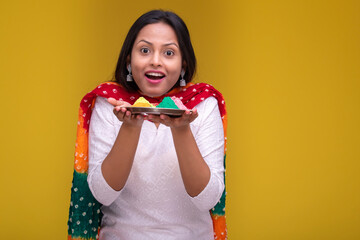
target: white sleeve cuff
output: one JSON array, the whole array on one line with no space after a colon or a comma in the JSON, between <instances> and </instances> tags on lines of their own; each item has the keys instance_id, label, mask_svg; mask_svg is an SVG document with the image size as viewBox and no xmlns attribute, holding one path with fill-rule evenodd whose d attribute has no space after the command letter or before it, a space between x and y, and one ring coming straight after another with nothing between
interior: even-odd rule
<instances>
[{"instance_id":1,"label":"white sleeve cuff","mask_svg":"<svg viewBox=\"0 0 360 240\"><path fill-rule=\"evenodd\" d=\"M211 172L210 179L207 185L203 190L201 193L194 197L191 197L191 200L197 208L203 211L207 211L211 209L216 205L220 198L224 189L224 186L223 181L220 180L216 175Z\"/></svg>"},{"instance_id":2,"label":"white sleeve cuff","mask_svg":"<svg viewBox=\"0 0 360 240\"><path fill-rule=\"evenodd\" d=\"M119 191L114 190L106 181L102 173L101 167L100 163L92 172L92 174L88 176L88 183L91 191L96 200L102 204L106 206L108 206L117 199L120 194L121 190Z\"/></svg>"}]
</instances>

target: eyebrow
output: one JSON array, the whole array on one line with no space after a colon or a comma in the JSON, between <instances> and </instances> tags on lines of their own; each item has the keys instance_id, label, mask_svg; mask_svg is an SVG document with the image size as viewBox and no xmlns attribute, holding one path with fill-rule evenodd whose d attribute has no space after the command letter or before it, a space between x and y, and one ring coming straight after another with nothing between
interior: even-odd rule
<instances>
[{"instance_id":1,"label":"eyebrow","mask_svg":"<svg viewBox=\"0 0 360 240\"><path fill-rule=\"evenodd\" d=\"M176 46L178 48L180 47L175 43L167 43L162 46L165 46L173 45ZM139 42L144 42L150 45L154 45L150 42L145 40L140 40L137 44L141 43Z\"/></svg>"}]
</instances>

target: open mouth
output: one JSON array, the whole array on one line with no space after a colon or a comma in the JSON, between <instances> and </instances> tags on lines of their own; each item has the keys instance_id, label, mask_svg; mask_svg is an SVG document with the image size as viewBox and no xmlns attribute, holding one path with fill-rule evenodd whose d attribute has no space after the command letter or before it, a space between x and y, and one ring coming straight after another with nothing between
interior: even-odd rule
<instances>
[{"instance_id":1,"label":"open mouth","mask_svg":"<svg viewBox=\"0 0 360 240\"><path fill-rule=\"evenodd\" d=\"M155 81L163 79L165 76L164 74L156 72L149 72L144 75L150 80L151 80Z\"/></svg>"}]
</instances>

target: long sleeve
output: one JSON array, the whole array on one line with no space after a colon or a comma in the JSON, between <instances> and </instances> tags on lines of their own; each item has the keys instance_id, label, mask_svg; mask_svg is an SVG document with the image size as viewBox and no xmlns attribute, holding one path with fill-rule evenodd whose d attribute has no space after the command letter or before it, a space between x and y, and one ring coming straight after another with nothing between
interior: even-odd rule
<instances>
[{"instance_id":1,"label":"long sleeve","mask_svg":"<svg viewBox=\"0 0 360 240\"><path fill-rule=\"evenodd\" d=\"M207 185L200 194L195 197L191 198L192 202L201 210L209 210L214 207L219 200L224 190L224 168L223 164L224 158L224 135L222 122L216 98L210 97L198 105L200 121L196 123L200 126L195 130L194 135L199 149L202 156L209 167L211 174L210 179Z\"/></svg>"},{"instance_id":2,"label":"long sleeve","mask_svg":"<svg viewBox=\"0 0 360 240\"><path fill-rule=\"evenodd\" d=\"M112 105L108 103L106 99L101 97L97 97L91 118L89 133L89 168L88 181L89 187L92 193L97 200L104 205L108 206L118 197L121 191L116 191L109 186L104 178L101 168L102 163L110 151L117 136L118 130L114 124L114 120L118 121L113 114L113 109Z\"/></svg>"}]
</instances>

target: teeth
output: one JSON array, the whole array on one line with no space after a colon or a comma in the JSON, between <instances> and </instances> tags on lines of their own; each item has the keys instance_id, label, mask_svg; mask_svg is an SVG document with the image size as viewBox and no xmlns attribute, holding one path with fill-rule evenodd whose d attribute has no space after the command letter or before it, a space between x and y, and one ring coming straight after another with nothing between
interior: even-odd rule
<instances>
[{"instance_id":1,"label":"teeth","mask_svg":"<svg viewBox=\"0 0 360 240\"><path fill-rule=\"evenodd\" d=\"M157 77L161 77L164 75L160 73L149 72L151 73L147 73L146 75Z\"/></svg>"}]
</instances>

